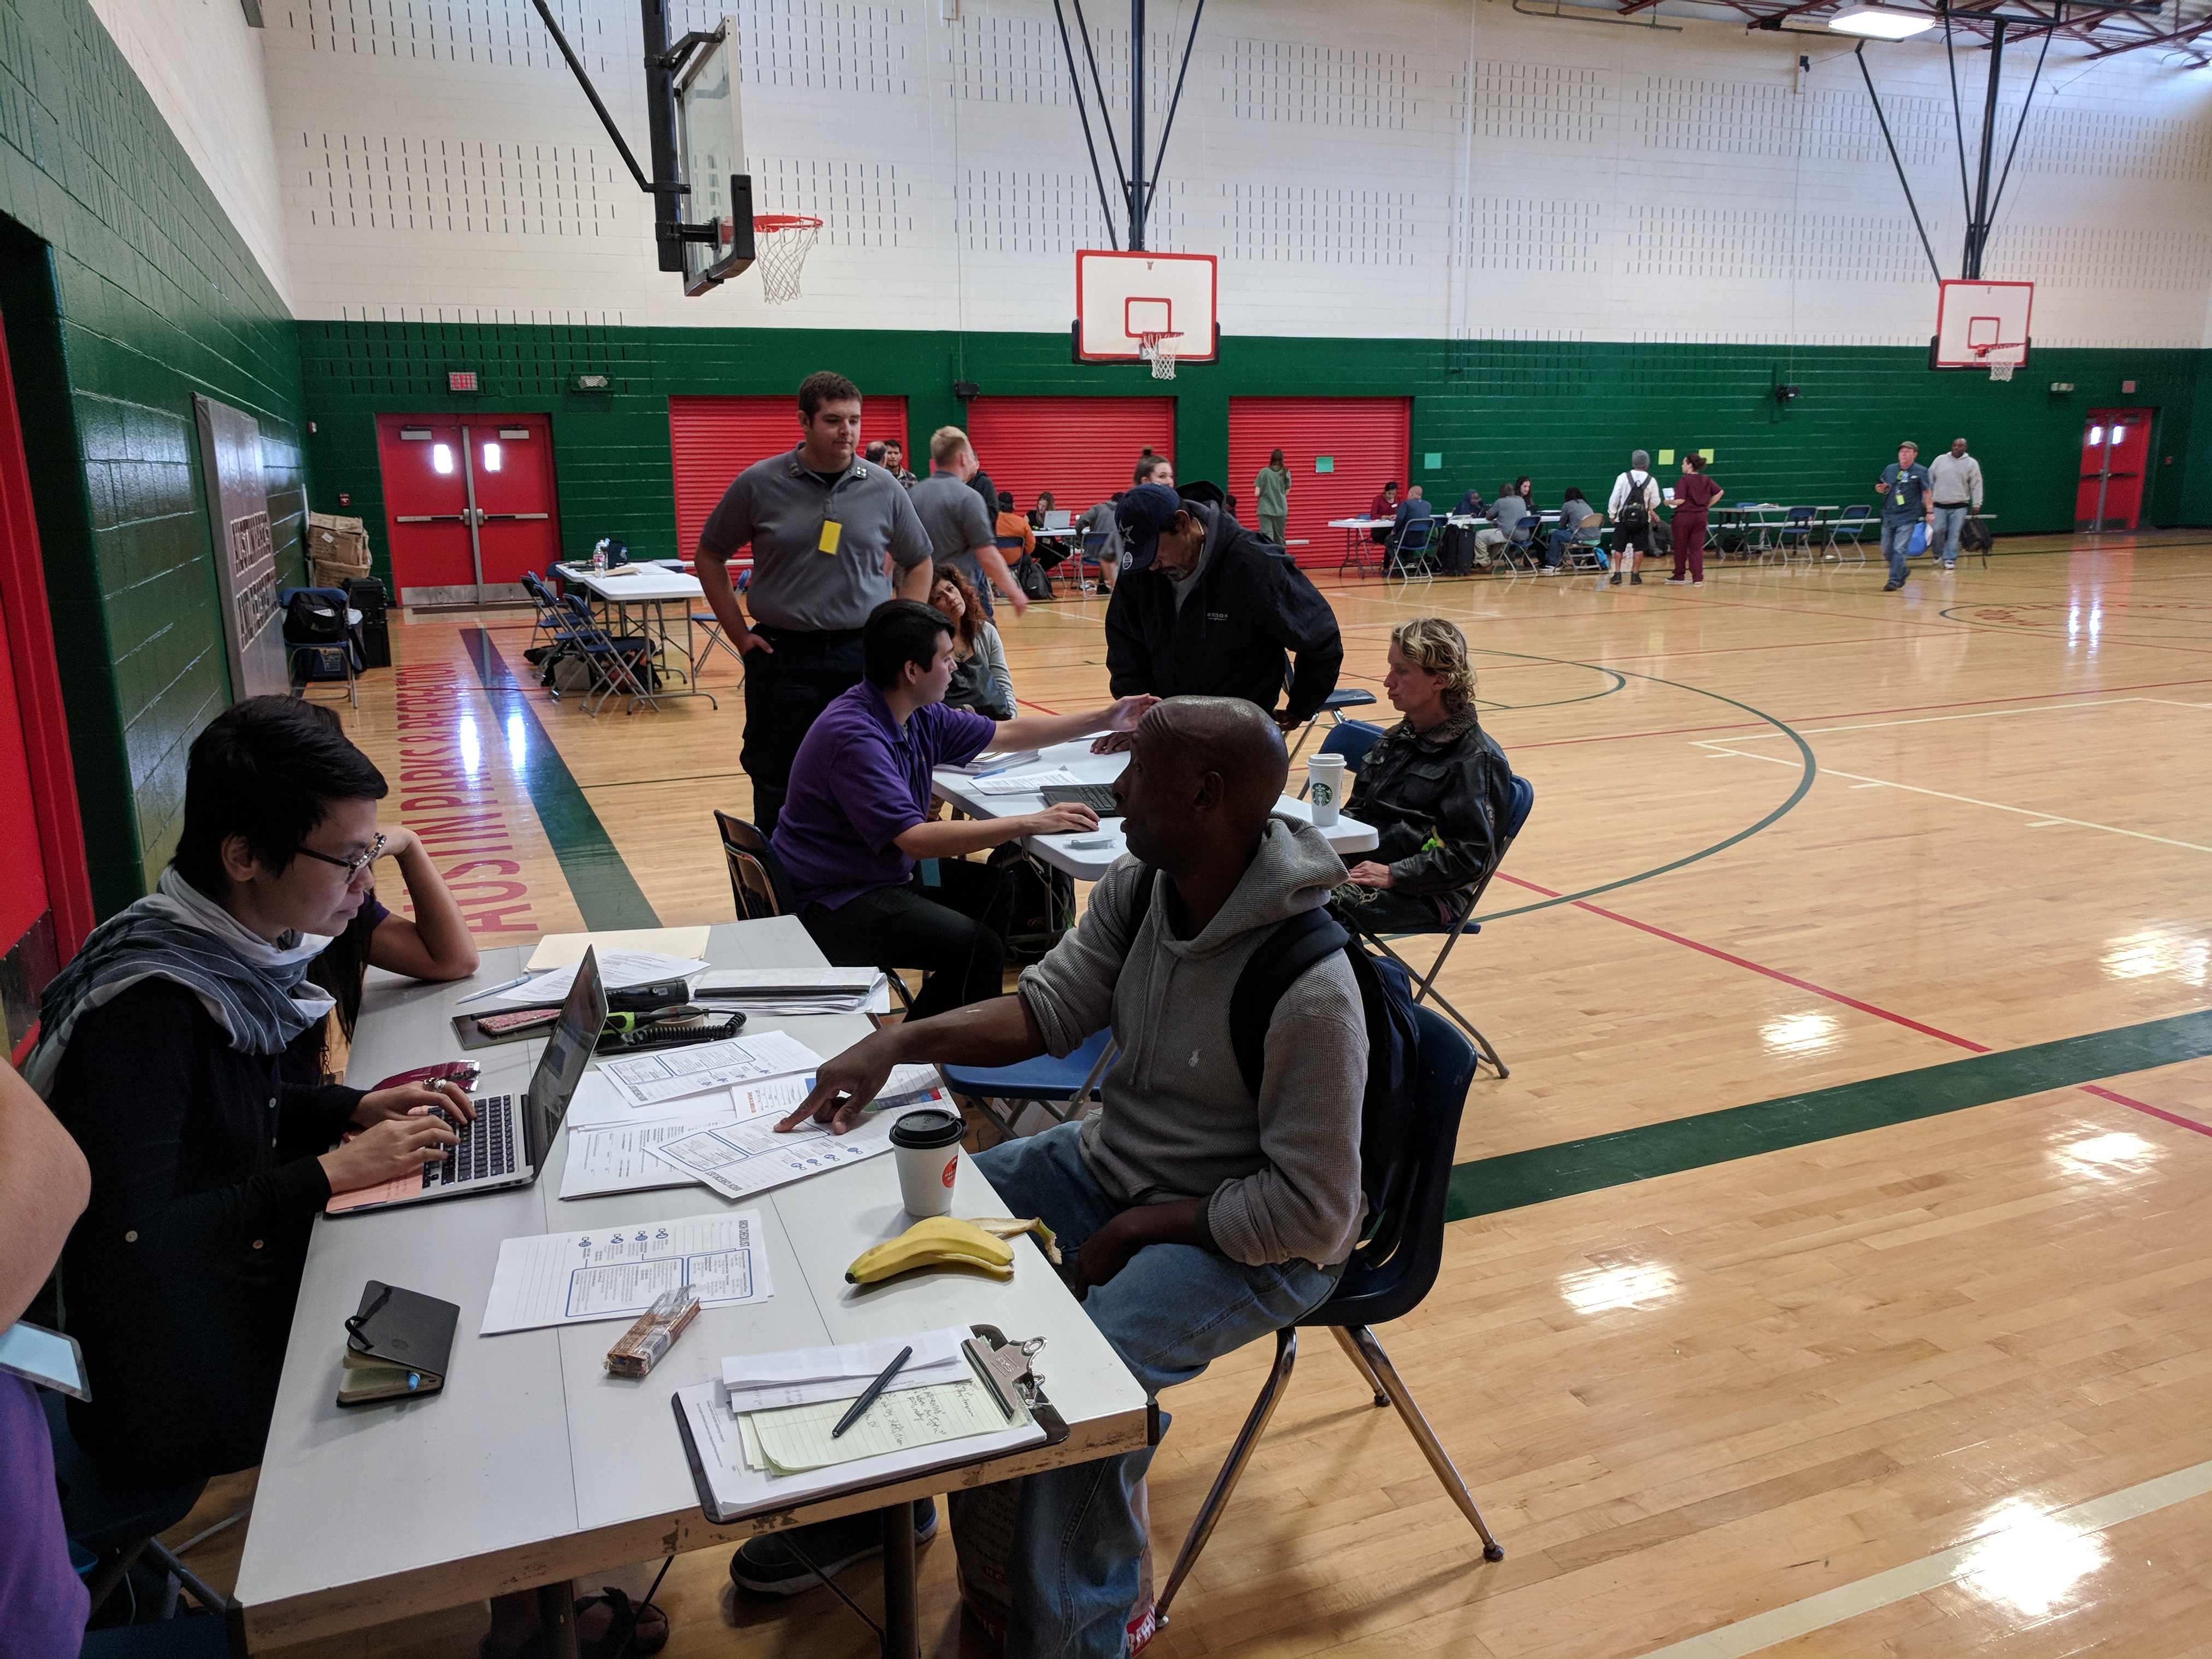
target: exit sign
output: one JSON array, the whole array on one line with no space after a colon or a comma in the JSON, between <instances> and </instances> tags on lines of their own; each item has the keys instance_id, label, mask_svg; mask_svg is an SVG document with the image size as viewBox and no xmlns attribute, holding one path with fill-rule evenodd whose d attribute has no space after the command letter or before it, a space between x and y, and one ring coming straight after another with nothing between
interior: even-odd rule
<instances>
[{"instance_id":1,"label":"exit sign","mask_svg":"<svg viewBox=\"0 0 2212 1659\"><path fill-rule=\"evenodd\" d=\"M478 391L478 376L475 371L453 371L448 374L448 390L453 392L474 392Z\"/></svg>"}]
</instances>

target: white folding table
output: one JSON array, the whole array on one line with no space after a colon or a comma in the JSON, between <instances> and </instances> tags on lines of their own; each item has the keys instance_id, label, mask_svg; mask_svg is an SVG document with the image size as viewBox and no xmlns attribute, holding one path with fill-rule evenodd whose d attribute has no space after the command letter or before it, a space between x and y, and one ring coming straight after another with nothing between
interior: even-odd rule
<instances>
[{"instance_id":1,"label":"white folding table","mask_svg":"<svg viewBox=\"0 0 2212 1659\"><path fill-rule=\"evenodd\" d=\"M1036 858L1079 880L1096 882L1127 850L1120 817L1103 818L1097 831L1023 837L1021 846ZM1042 793L988 794L975 787L979 780L943 768L933 773L932 786L934 797L980 820L1036 813L1044 807ZM1127 764L1127 753L1093 754L1088 738L1043 749L1037 758L1007 775L1063 769L1082 783L1110 783ZM1322 831L1333 849L1340 854L1371 850L1379 843L1376 831L1359 821L1342 815ZM1277 816L1310 823L1310 804L1285 794L1275 805ZM1103 842L1100 846L1076 846L1076 842Z\"/></svg>"},{"instance_id":2,"label":"white folding table","mask_svg":"<svg viewBox=\"0 0 2212 1659\"><path fill-rule=\"evenodd\" d=\"M561 1201L565 1133L539 1182L522 1190L316 1220L237 1585L235 1626L250 1651L285 1645L508 1592L539 1588L541 1606L567 1613L570 1578L617 1565L738 1541L757 1534L873 1509L886 1515L886 1652L913 1659L916 1637L911 1502L918 1498L1136 1449L1147 1443L1151 1418L1144 1393L1031 1243L1018 1240L1017 1276L1004 1285L963 1274L926 1274L865 1289L844 1284L842 1270L861 1250L905 1229L893 1157L886 1154L732 1204L701 1186ZM996 1324L1011 1338L1043 1337L1047 1392L1071 1429L1065 1443L718 1526L703 1516L670 1401L676 1389L719 1377L723 1355L857 1341L975 1322ZM502 1239L738 1209L761 1211L773 1297L751 1307L707 1310L647 1379L624 1382L605 1373L603 1357L627 1321L477 1336ZM344 1328L371 1277L453 1302L462 1310L450 1376L441 1394L416 1401L343 1408L336 1406ZM448 1018L467 989L514 978L524 951L488 951L473 982L434 986L373 974L349 1071L357 1085L460 1053ZM823 966L825 960L794 918L715 926L707 958L717 967ZM865 1017L761 1018L748 1030L784 1029L827 1058L870 1031ZM482 1092L520 1091L541 1045L520 1042L485 1050ZM963 1158L954 1212L1003 1214L1004 1204ZM572 1621L562 1626L552 1651L574 1653Z\"/></svg>"},{"instance_id":3,"label":"white folding table","mask_svg":"<svg viewBox=\"0 0 2212 1659\"><path fill-rule=\"evenodd\" d=\"M586 565L556 565L552 569L564 582L577 585L616 617L611 631L619 635L629 630L629 611L634 606L639 611L640 625L649 642L657 636L663 649L680 651L684 659L684 690L654 690L644 700L656 703L662 699L690 696L703 697L720 708L712 694L697 688L699 655L696 653L692 619L695 606L704 603L704 591L696 576L684 572L677 565L656 562L623 566L601 573ZM666 608L672 605L680 606L684 640L679 647L667 623Z\"/></svg>"}]
</instances>

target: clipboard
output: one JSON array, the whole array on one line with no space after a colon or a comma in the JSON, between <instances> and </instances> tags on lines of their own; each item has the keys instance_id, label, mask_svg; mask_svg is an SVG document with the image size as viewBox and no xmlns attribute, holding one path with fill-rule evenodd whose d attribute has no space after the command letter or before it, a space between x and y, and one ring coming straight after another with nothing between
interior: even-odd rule
<instances>
[{"instance_id":1,"label":"clipboard","mask_svg":"<svg viewBox=\"0 0 2212 1659\"><path fill-rule=\"evenodd\" d=\"M1019 1444L994 1443L977 1450L975 1439L943 1443L944 1457L928 1457L926 1453L871 1458L783 1479L738 1503L725 1503L718 1494L708 1462L694 1431L687 1397L720 1386L712 1382L672 1394L671 1401L703 1516L715 1525L726 1525L750 1515L779 1511L889 1483L934 1475L1018 1452L1059 1445L1069 1438L1069 1425L1039 1388L1027 1403L1029 1426L1042 1431L1037 1438L1024 1437ZM969 1353L974 1373L995 1396L1003 1396L1004 1382ZM994 1326L979 1325L970 1327L977 1338L996 1348L1006 1346ZM975 1437L997 1442L997 1436Z\"/></svg>"}]
</instances>

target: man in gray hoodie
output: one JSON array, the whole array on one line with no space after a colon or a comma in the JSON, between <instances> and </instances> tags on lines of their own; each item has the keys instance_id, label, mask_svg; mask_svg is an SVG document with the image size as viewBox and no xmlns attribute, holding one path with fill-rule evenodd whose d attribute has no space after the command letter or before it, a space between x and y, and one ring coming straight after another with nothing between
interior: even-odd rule
<instances>
[{"instance_id":1,"label":"man in gray hoodie","mask_svg":"<svg viewBox=\"0 0 2212 1659\"><path fill-rule=\"evenodd\" d=\"M1041 1216L1056 1230L1091 1319L1150 1394L1195 1377L1214 1358L1289 1324L1330 1294L1364 1222L1358 1143L1369 1055L1363 1002L1343 956L1328 956L1286 990L1268 1026L1260 1097L1248 1091L1232 1050L1228 1008L1240 971L1279 924L1324 902L1344 868L1317 830L1272 816L1288 771L1282 738L1265 713L1243 698L1176 697L1155 706L1137 727L1128 766L1115 784L1131 849L1097 884L1079 927L1020 979L1018 994L878 1032L821 1067L814 1091L784 1127L811 1119L847 1129L896 1065L917 1060L997 1066L1047 1052L1062 1057L1109 1024L1121 1054L1103 1084L1103 1107L1085 1121L991 1148L975 1160L1015 1215ZM1024 1478L1008 1573L1013 1604L1009 1656L1123 1654L1144 1537L1129 1498L1152 1456L1149 1449Z\"/></svg>"}]
</instances>

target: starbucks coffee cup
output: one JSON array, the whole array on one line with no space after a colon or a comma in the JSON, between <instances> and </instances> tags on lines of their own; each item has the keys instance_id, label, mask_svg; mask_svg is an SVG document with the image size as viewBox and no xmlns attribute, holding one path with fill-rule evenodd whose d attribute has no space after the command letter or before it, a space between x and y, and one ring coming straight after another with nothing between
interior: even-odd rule
<instances>
[{"instance_id":1,"label":"starbucks coffee cup","mask_svg":"<svg viewBox=\"0 0 2212 1659\"><path fill-rule=\"evenodd\" d=\"M896 1121L890 1133L904 1208L914 1217L926 1218L950 1213L964 1129L963 1119L956 1113L930 1108L907 1113Z\"/></svg>"},{"instance_id":2,"label":"starbucks coffee cup","mask_svg":"<svg viewBox=\"0 0 2212 1659\"><path fill-rule=\"evenodd\" d=\"M1346 768L1343 756L1321 753L1309 758L1309 800L1311 821L1316 826L1328 826L1338 822Z\"/></svg>"}]
</instances>

